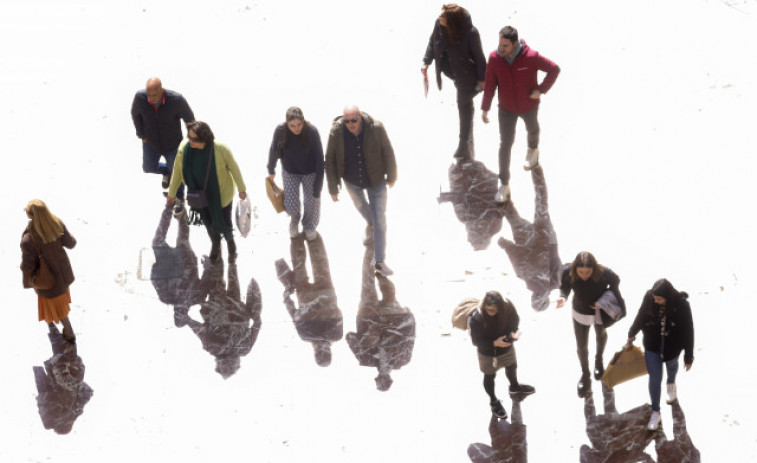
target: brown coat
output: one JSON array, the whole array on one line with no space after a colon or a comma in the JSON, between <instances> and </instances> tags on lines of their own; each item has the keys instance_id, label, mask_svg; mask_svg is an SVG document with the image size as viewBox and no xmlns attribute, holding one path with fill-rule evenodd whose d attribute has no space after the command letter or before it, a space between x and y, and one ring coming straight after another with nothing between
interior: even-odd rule
<instances>
[{"instance_id":1,"label":"brown coat","mask_svg":"<svg viewBox=\"0 0 757 463\"><path fill-rule=\"evenodd\" d=\"M394 152L383 124L365 113L361 112L363 122L364 140L364 153L367 173L372 187L376 187L383 179L388 183L394 183L397 178L397 167ZM325 167L329 194L334 195L338 194L345 168L344 155L344 139L343 132L344 128L343 117L339 117L334 120L330 133L325 158Z\"/></svg>"},{"instance_id":2,"label":"brown coat","mask_svg":"<svg viewBox=\"0 0 757 463\"><path fill-rule=\"evenodd\" d=\"M20 267L23 273L23 283L25 288L30 288L31 274L39 265L39 254L45 259L55 279L55 283L52 288L45 290L34 290L38 295L47 298L52 298L63 294L74 281L74 274L68 257L64 247L71 249L76 246L76 239L68 232L67 228L63 225L64 232L57 240L49 243L43 243L42 239L27 227L22 236L21 244L22 256L22 262ZM34 233L34 242L31 240ZM38 255L37 246L39 250Z\"/></svg>"}]
</instances>

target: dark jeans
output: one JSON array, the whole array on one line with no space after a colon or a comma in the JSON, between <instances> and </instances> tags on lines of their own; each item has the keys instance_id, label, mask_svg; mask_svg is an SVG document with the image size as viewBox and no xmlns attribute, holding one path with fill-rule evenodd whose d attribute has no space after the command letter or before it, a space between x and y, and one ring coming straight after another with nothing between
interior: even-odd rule
<instances>
[{"instance_id":1,"label":"dark jeans","mask_svg":"<svg viewBox=\"0 0 757 463\"><path fill-rule=\"evenodd\" d=\"M503 185L508 184L510 176L509 170L512 146L514 142L516 125L518 118L522 118L526 126L528 147L534 149L538 148L540 128L538 122L538 111L539 105L524 114L516 114L500 108L498 113L500 137L499 160L499 179Z\"/></svg>"},{"instance_id":2,"label":"dark jeans","mask_svg":"<svg viewBox=\"0 0 757 463\"><path fill-rule=\"evenodd\" d=\"M475 155L473 137L473 124L474 110L473 97L476 95L470 90L462 90L457 87L457 104L459 115L459 144L454 156L455 158L466 159L474 159Z\"/></svg>"},{"instance_id":3,"label":"dark jeans","mask_svg":"<svg viewBox=\"0 0 757 463\"><path fill-rule=\"evenodd\" d=\"M211 229L211 225L212 221L211 216L207 208L201 210L201 217L208 233L212 243L220 243L221 238L221 234ZM231 231L226 235L226 239L229 241L233 240L233 228L231 216L233 201L230 204L222 209L222 213L226 224Z\"/></svg>"},{"instance_id":4,"label":"dark jeans","mask_svg":"<svg viewBox=\"0 0 757 463\"><path fill-rule=\"evenodd\" d=\"M574 329L577 348L577 352L581 367L582 375L586 376L590 376L590 371L588 357L588 343L589 333L591 326L583 325L573 320ZM596 345L595 364L603 364L603 354L608 338L606 330L602 325L594 325L596 340Z\"/></svg>"},{"instance_id":5,"label":"dark jeans","mask_svg":"<svg viewBox=\"0 0 757 463\"><path fill-rule=\"evenodd\" d=\"M145 173L154 173L171 176L175 160L177 153L177 149L164 153L160 153L156 151L147 143L143 141L143 161L142 168ZM184 185L181 184L177 193L177 198L182 199L184 198ZM165 158L165 162L160 161L161 156Z\"/></svg>"}]
</instances>

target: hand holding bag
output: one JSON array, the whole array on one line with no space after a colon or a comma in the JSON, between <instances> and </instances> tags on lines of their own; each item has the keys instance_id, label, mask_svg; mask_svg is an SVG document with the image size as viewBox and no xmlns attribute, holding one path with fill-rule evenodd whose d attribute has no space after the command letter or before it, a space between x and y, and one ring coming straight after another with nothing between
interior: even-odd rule
<instances>
[{"instance_id":1,"label":"hand holding bag","mask_svg":"<svg viewBox=\"0 0 757 463\"><path fill-rule=\"evenodd\" d=\"M285 211L284 202L284 194L282 189L276 185L274 181L270 177L266 177L266 189L267 195L273 206L278 213Z\"/></svg>"},{"instance_id":2,"label":"hand holding bag","mask_svg":"<svg viewBox=\"0 0 757 463\"><path fill-rule=\"evenodd\" d=\"M251 216L252 208L251 203L248 196L243 200L241 200L237 203L235 216L238 229L242 237L246 237L249 233L251 228Z\"/></svg>"},{"instance_id":3,"label":"hand holding bag","mask_svg":"<svg viewBox=\"0 0 757 463\"><path fill-rule=\"evenodd\" d=\"M638 346L633 345L629 347L625 347L614 355L606 369L602 378L602 382L611 389L616 385L647 374L646 364L644 354Z\"/></svg>"}]
</instances>

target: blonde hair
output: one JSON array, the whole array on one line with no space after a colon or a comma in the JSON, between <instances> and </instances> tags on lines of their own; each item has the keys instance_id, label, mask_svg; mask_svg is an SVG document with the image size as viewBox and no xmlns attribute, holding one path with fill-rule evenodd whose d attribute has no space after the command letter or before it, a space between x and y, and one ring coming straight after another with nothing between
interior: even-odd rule
<instances>
[{"instance_id":1,"label":"blonde hair","mask_svg":"<svg viewBox=\"0 0 757 463\"><path fill-rule=\"evenodd\" d=\"M28 228L33 231L42 239L43 243L49 243L57 240L62 235L64 231L62 223L58 217L51 213L44 202L38 199L33 199L27 205L25 211L30 220Z\"/></svg>"}]
</instances>

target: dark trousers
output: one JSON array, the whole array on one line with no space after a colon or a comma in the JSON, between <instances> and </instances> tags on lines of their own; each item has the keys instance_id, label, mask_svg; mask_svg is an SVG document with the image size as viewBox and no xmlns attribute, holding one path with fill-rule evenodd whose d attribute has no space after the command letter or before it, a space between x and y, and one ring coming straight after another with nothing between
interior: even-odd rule
<instances>
[{"instance_id":1,"label":"dark trousers","mask_svg":"<svg viewBox=\"0 0 757 463\"><path fill-rule=\"evenodd\" d=\"M576 341L578 358L581 366L582 375L586 376L590 376L588 343L589 333L591 326L587 326L579 323L573 320L574 329ZM605 328L601 325L594 325L596 341L595 365L603 363L603 354L607 341L607 333Z\"/></svg>"},{"instance_id":2,"label":"dark trousers","mask_svg":"<svg viewBox=\"0 0 757 463\"><path fill-rule=\"evenodd\" d=\"M473 137L473 127L474 107L473 100L474 94L469 91L461 91L458 87L457 94L457 104L459 115L459 144L457 150L454 155L455 158L466 159L474 159L475 155Z\"/></svg>"},{"instance_id":3,"label":"dark trousers","mask_svg":"<svg viewBox=\"0 0 757 463\"><path fill-rule=\"evenodd\" d=\"M206 208L201 211L202 221L210 238L212 243L220 243L221 239L221 234L213 230L211 226L212 222L211 216L207 208ZM227 226L231 231L226 236L227 241L233 241L233 228L231 216L233 201L230 204L222 209L224 220Z\"/></svg>"},{"instance_id":4,"label":"dark trousers","mask_svg":"<svg viewBox=\"0 0 757 463\"><path fill-rule=\"evenodd\" d=\"M514 114L500 107L498 113L500 137L499 160L499 179L504 186L509 183L510 174L509 170L512 146L514 142L516 125L518 118L522 118L526 126L528 147L534 149L538 148L540 128L538 121L538 104L534 109L522 114Z\"/></svg>"}]
</instances>

